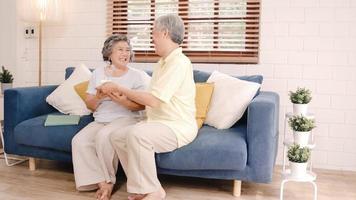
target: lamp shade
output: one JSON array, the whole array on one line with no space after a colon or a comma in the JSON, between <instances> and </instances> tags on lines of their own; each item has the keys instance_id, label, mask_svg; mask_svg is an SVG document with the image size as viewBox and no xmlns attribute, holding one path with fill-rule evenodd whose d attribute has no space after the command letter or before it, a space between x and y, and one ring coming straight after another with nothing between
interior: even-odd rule
<instances>
[{"instance_id":1,"label":"lamp shade","mask_svg":"<svg viewBox=\"0 0 356 200\"><path fill-rule=\"evenodd\" d=\"M38 36L38 43L39 41L38 50L38 82L40 87L42 83L42 24L45 22L53 22L60 21L62 16L63 6L63 0L22 0L20 6L21 11L22 15L22 19L27 22L33 22L38 23Z\"/></svg>"},{"instance_id":2,"label":"lamp shade","mask_svg":"<svg viewBox=\"0 0 356 200\"><path fill-rule=\"evenodd\" d=\"M61 20L62 18L63 6L63 0L22 0L21 3L21 8L22 18L24 21L31 22L56 22Z\"/></svg>"}]
</instances>

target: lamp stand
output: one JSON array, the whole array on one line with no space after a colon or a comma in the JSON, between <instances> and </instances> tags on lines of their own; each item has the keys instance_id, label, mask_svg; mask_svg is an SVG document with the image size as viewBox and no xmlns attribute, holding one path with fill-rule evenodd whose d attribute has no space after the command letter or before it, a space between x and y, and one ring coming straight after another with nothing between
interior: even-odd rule
<instances>
[{"instance_id":1,"label":"lamp stand","mask_svg":"<svg viewBox=\"0 0 356 200\"><path fill-rule=\"evenodd\" d=\"M38 62L39 60L38 67L38 83L40 87L42 84L42 22L40 19L39 24L39 55Z\"/></svg>"}]
</instances>

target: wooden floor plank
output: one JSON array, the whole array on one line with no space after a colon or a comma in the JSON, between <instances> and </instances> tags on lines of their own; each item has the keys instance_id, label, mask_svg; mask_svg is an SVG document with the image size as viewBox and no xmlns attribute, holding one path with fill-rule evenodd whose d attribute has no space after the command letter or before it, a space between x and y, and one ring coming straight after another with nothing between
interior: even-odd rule
<instances>
[{"instance_id":1,"label":"wooden floor plank","mask_svg":"<svg viewBox=\"0 0 356 200\"><path fill-rule=\"evenodd\" d=\"M37 163L38 169L35 171L28 171L28 163L24 163L20 165L11 167L7 167L3 159L0 159L0 199L25 200L43 200L54 199L77 200L94 200L95 192L76 192L72 168L70 164L41 160ZM233 181L215 180L170 176L160 176L160 179L167 192L167 200L231 200L235 199L242 200L275 200L279 199L279 191L281 179L280 171L281 167L276 167L274 175L273 182L269 184L261 184L242 182L241 197L232 197ZM356 200L356 172L351 172L324 170L315 170L318 175L316 182L318 186L318 199L325 200L339 199L346 200ZM292 183L288 182L285 188L285 200L300 199L312 199L312 194L313 190L312 185L304 183ZM119 180L118 185L119 189L114 194L112 199L115 200L127 199L126 187L124 180Z\"/></svg>"}]
</instances>

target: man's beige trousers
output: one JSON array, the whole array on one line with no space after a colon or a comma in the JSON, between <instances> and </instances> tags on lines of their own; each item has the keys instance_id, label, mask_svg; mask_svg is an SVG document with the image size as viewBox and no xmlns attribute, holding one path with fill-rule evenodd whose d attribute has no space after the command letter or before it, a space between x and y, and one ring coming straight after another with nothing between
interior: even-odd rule
<instances>
[{"instance_id":1,"label":"man's beige trousers","mask_svg":"<svg viewBox=\"0 0 356 200\"><path fill-rule=\"evenodd\" d=\"M116 174L118 163L118 158L110 142L110 134L114 131L123 129L130 125L138 123L140 119L131 117L127 117L125 118L119 118L109 123L103 123L93 122L89 124L76 134L72 141L72 156L76 187L80 191L94 190L98 188L97 184L104 181L108 183L116 183Z\"/></svg>"},{"instance_id":2,"label":"man's beige trousers","mask_svg":"<svg viewBox=\"0 0 356 200\"><path fill-rule=\"evenodd\" d=\"M157 176L155 160L155 153L169 152L178 148L177 139L173 131L167 126L160 123L150 122L141 122L135 125L129 126L124 129L118 129L111 134L111 141L113 146L116 151L121 163L127 177L127 191L130 193L145 194L157 191L161 186Z\"/></svg>"}]
</instances>

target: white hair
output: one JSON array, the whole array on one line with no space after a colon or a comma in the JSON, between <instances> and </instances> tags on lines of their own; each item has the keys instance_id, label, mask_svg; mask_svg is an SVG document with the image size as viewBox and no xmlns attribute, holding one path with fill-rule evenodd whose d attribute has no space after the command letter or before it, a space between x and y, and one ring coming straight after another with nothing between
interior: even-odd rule
<instances>
[{"instance_id":1,"label":"white hair","mask_svg":"<svg viewBox=\"0 0 356 200\"><path fill-rule=\"evenodd\" d=\"M155 20L155 24L157 28L161 31L163 30L167 30L172 41L178 44L180 44L183 42L184 36L184 32L185 30L183 21L178 15L172 14L167 14L169 15L165 15L161 16Z\"/></svg>"},{"instance_id":2,"label":"white hair","mask_svg":"<svg viewBox=\"0 0 356 200\"><path fill-rule=\"evenodd\" d=\"M118 42L122 41L127 42L128 45L130 50L130 61L133 61L134 55L134 53L132 49L132 46L129 39L126 35L118 34L114 34L107 38L105 42L104 43L102 50L103 59L104 61L108 61L111 63L110 57L112 53L113 49L113 46Z\"/></svg>"}]
</instances>

